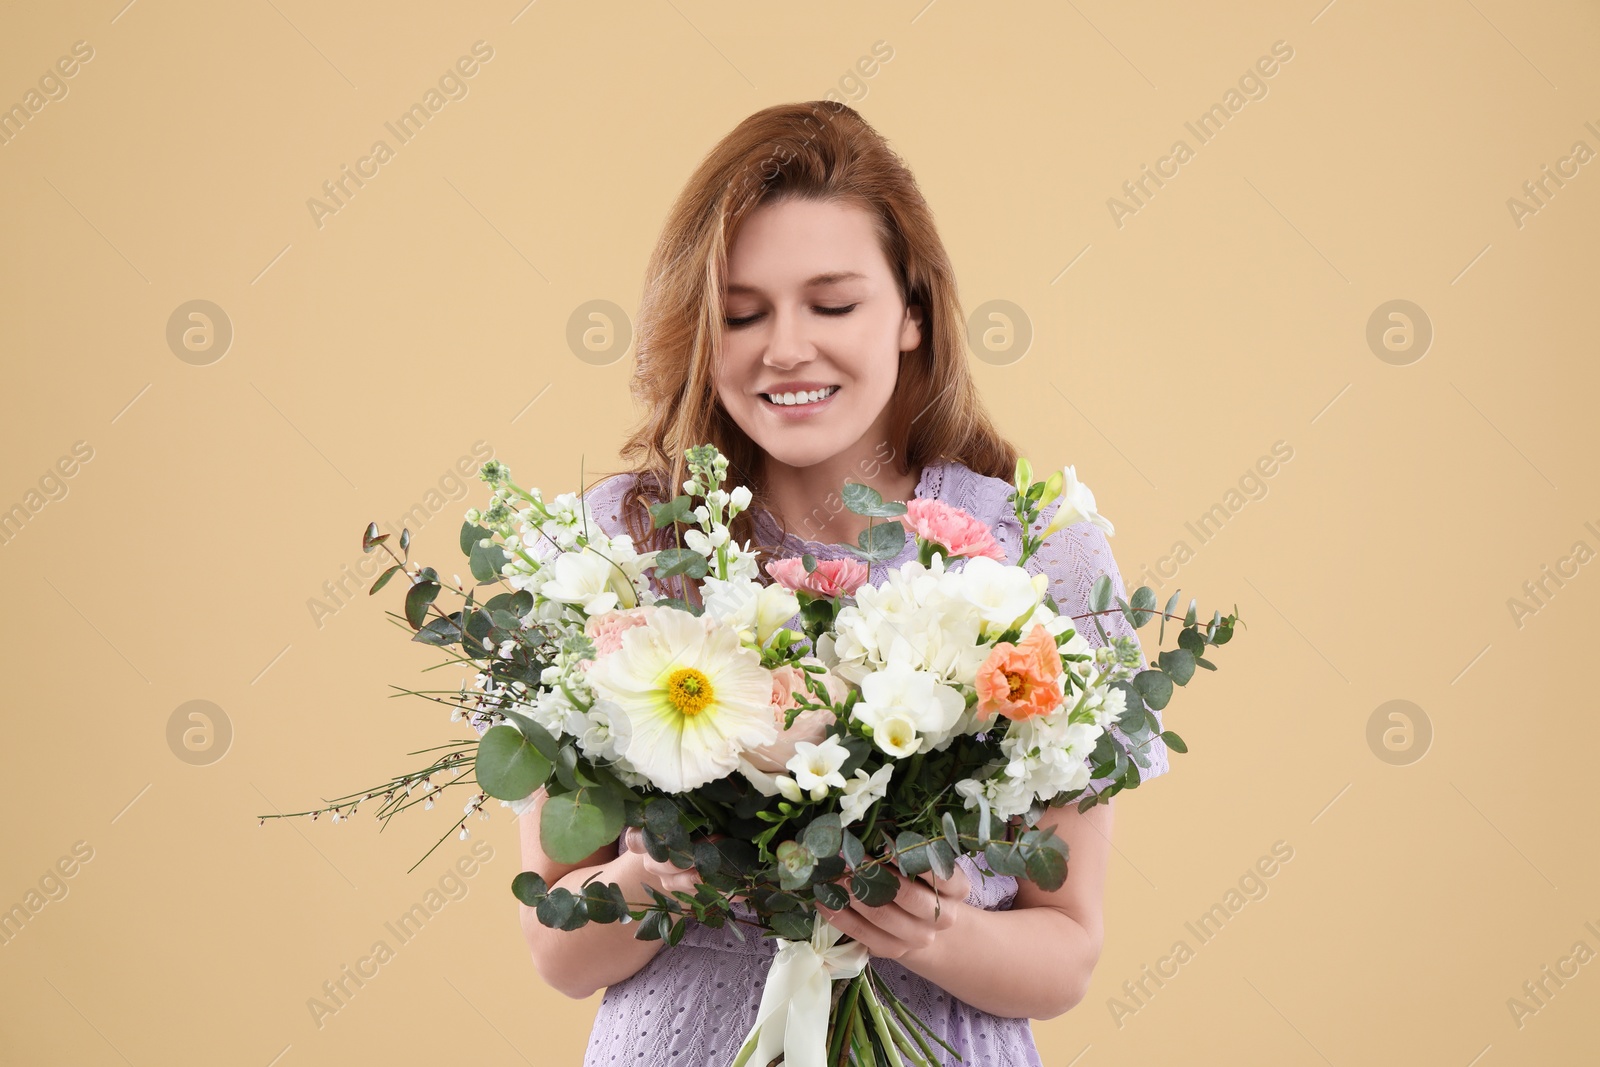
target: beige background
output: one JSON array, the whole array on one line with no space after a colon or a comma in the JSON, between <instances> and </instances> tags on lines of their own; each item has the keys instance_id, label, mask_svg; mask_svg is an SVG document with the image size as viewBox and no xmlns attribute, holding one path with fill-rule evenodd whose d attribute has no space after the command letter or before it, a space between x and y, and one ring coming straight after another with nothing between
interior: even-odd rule
<instances>
[{"instance_id":1,"label":"beige background","mask_svg":"<svg viewBox=\"0 0 1600 1067\"><path fill-rule=\"evenodd\" d=\"M255 819L376 783L455 730L438 707L387 694L451 675L390 627L391 591L315 618L307 603L360 558L358 531L423 505L414 554L451 572L461 511L487 496L448 479L475 441L551 492L615 462L630 410L625 353L573 350L568 320L591 300L635 310L645 261L667 206L705 149L756 108L835 92L858 105L909 161L937 213L970 312L1008 300L1032 328L1029 350L976 352L976 374L1002 426L1040 467L1073 462L1118 528L1113 547L1131 589L1183 540L1194 552L1144 579L1241 613L1249 626L1168 717L1192 745L1167 777L1118 801L1105 952L1086 1001L1035 1030L1047 1064L1568 1064L1592 1059L1600 963L1587 962L1519 1025L1507 1001L1575 951L1600 952L1591 650L1600 595L1593 306L1600 164L1591 161L1520 225L1506 202L1583 143L1600 152L1595 5L1484 0L1204 4L728 3L217 4L107 1L7 6L0 29L0 105L17 103L81 40L94 54L0 151L6 375L0 507L43 505L0 548L8 611L7 796L0 907L21 903L78 843L93 855L0 951L0 1061L23 1064L578 1063L598 998L574 1004L543 986L527 958L508 885L519 864L504 808L406 874L465 801L400 817L380 836L368 810L347 825ZM306 203L357 159L479 39L494 57L320 229ZM487 844L493 859L320 1028L306 1005L464 857ZM168 747L168 719L191 699L217 704L233 732L222 759L193 766ZM1281 40L1294 54L1208 144L1184 129ZM168 318L190 300L214 301L233 325L232 346L180 360L166 341ZM1397 298L1422 308L1434 340L1381 361L1366 340L1368 317ZM1278 843L1294 856L1204 945L1188 929ZM1119 228L1106 202L1182 137L1195 155ZM1410 751L1368 745L1368 720L1391 699L1414 703ZM1183 940L1193 954L1147 999L1122 991ZM1550 566L1575 573L1519 621L1507 604ZM1293 452L1251 498L1229 494L1277 441ZM1227 523L1203 546L1186 526L1220 503ZM47 477L79 441L93 456L58 483ZM851 77L880 40L893 57Z\"/></svg>"}]
</instances>

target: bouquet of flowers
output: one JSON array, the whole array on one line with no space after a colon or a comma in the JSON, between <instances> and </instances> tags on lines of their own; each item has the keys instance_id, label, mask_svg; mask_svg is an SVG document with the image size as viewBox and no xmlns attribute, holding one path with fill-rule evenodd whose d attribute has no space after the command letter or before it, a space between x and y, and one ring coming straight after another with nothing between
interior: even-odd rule
<instances>
[{"instance_id":1,"label":"bouquet of flowers","mask_svg":"<svg viewBox=\"0 0 1600 1067\"><path fill-rule=\"evenodd\" d=\"M572 930L590 922L637 922L636 937L678 943L689 919L715 927L751 925L780 944L754 1025L733 1066L788 1061L933 1066L935 1034L868 968L865 945L847 940L815 909L894 900L901 874L952 878L957 855L980 855L989 870L1057 889L1067 878L1067 844L1037 823L1046 808L1075 802L1082 811L1138 784L1154 737L1181 754L1186 745L1154 716L1232 634L1236 613L1199 621L1194 600L1180 617L1176 592L1160 611L1148 586L1123 601L1104 575L1094 584L1086 620L1067 617L1022 563L1055 531L1086 520L1111 529L1071 466L1037 482L1026 458L1018 462L1011 499L1023 533L1020 559L1010 566L983 523L939 500L886 501L871 487L847 482L841 497L853 512L875 519L846 559L818 562L811 554L767 563L769 582L759 582L755 552L731 540L728 522L751 504L747 486L724 490L728 461L709 444L689 449L683 495L649 506L653 528L673 527L675 547L641 553L627 534L606 536L580 496L520 489L500 461L484 463L479 476L494 489L489 508L468 511L459 542L480 587L451 586L463 604L448 613L437 604L445 586L436 570L409 561L410 531L402 531L397 554L371 524L362 543L395 559L370 588L406 576L403 621L415 641L445 649L475 675L457 691L405 691L447 704L480 735L448 744L424 767L331 804L335 822L381 794L384 820L465 780L477 786L467 816L495 797L521 814L543 788L539 840L552 859L574 865L636 826L650 855L699 872L697 888L630 902L618 884L589 881L578 893L522 871L510 887L547 927ZM1108 637L1098 617L1117 610L1137 629L1153 619L1176 623L1177 642L1145 670L1135 640ZM878 586L867 584L868 563L896 558L913 535L919 551ZM1103 646L1092 648L1077 630L1081 621L1097 627ZM1032 534L1045 504L1061 500L1051 524ZM671 579L698 597L662 595Z\"/></svg>"}]
</instances>

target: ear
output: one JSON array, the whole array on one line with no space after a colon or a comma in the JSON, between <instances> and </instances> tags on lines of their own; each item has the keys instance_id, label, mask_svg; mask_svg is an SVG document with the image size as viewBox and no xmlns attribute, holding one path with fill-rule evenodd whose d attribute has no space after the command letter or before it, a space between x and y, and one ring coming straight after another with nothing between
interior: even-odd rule
<instances>
[{"instance_id":1,"label":"ear","mask_svg":"<svg viewBox=\"0 0 1600 1067\"><path fill-rule=\"evenodd\" d=\"M907 305L899 341L899 349L903 352L909 352L918 348L922 342L922 336L923 308L918 305Z\"/></svg>"}]
</instances>

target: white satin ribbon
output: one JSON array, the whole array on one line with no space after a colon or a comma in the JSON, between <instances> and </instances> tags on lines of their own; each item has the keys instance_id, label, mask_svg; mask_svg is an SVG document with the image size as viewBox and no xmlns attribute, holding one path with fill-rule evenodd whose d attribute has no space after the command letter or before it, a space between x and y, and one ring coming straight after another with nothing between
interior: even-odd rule
<instances>
[{"instance_id":1,"label":"white satin ribbon","mask_svg":"<svg viewBox=\"0 0 1600 1067\"><path fill-rule=\"evenodd\" d=\"M764 1067L781 1052L786 1067L825 1067L827 1031L833 980L856 977L866 965L870 952L865 944L853 941L843 945L835 944L843 934L819 913L815 918L814 930L810 941L789 941L778 937L780 948L769 970L755 1024L740 1046L741 1050L756 1036L755 1050L746 1062L752 1067Z\"/></svg>"}]
</instances>

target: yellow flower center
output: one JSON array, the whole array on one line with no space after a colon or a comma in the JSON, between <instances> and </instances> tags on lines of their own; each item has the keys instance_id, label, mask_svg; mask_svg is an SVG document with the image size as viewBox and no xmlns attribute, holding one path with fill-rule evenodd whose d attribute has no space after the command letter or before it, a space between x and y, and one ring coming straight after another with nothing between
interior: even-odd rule
<instances>
[{"instance_id":1,"label":"yellow flower center","mask_svg":"<svg viewBox=\"0 0 1600 1067\"><path fill-rule=\"evenodd\" d=\"M1022 675L1015 673L1007 673L1007 679L1009 692L1012 697L1016 697L1021 692L1027 688L1027 681Z\"/></svg>"},{"instance_id":2,"label":"yellow flower center","mask_svg":"<svg viewBox=\"0 0 1600 1067\"><path fill-rule=\"evenodd\" d=\"M683 716L692 717L701 713L713 700L714 690L708 677L702 672L693 668L679 668L670 675L667 684L668 700Z\"/></svg>"}]
</instances>

